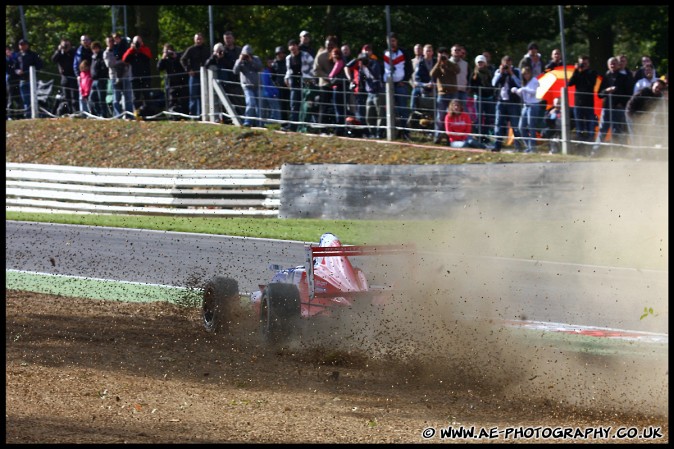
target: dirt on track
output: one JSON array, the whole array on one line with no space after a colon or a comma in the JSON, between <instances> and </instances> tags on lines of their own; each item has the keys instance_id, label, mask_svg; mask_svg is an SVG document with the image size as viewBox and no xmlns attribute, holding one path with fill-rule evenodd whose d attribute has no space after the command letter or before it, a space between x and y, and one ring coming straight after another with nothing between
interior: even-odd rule
<instances>
[{"instance_id":1,"label":"dirt on track","mask_svg":"<svg viewBox=\"0 0 674 449\"><path fill-rule=\"evenodd\" d=\"M165 303L130 303L61 297L6 290L6 443L196 443L219 442L271 443L363 443L448 442L439 438L440 428L465 426L479 428L540 427L588 428L602 426L638 428L658 427L664 437L640 442L668 442L668 416L604 406L595 408L552 399L531 391L505 395L505 385L478 381L478 377L429 360L414 358L373 358L361 353L332 351L313 346L289 351L269 350L258 341L256 320L244 312L236 329L221 335L207 334L200 325L198 310ZM422 430L433 427L439 434L427 441L422 438ZM570 440L517 439L509 442L566 441ZM493 373L488 364L483 367L482 380ZM577 442L597 442L594 438ZM587 365L597 362L586 358Z\"/></svg>"}]
</instances>

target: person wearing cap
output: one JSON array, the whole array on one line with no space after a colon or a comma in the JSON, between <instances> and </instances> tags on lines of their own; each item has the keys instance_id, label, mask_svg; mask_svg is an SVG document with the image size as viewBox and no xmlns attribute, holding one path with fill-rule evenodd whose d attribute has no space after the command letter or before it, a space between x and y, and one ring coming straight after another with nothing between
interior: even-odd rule
<instances>
[{"instance_id":1,"label":"person wearing cap","mask_svg":"<svg viewBox=\"0 0 674 449\"><path fill-rule=\"evenodd\" d=\"M260 115L258 90L260 82L259 75L263 68L262 62L258 57L254 55L252 46L248 44L243 46L240 56L234 64L233 71L234 75L239 76L241 87L243 90L245 98L245 114L243 122L243 126L254 127L259 126L259 121Z\"/></svg>"},{"instance_id":2,"label":"person wearing cap","mask_svg":"<svg viewBox=\"0 0 674 449\"><path fill-rule=\"evenodd\" d=\"M485 143L488 139L486 135L491 134L493 128L496 103L495 104L494 89L492 85L492 79L493 75L488 65L487 59L482 53L474 58L475 66L469 82L472 93L477 115L476 130L480 140Z\"/></svg>"},{"instance_id":3,"label":"person wearing cap","mask_svg":"<svg viewBox=\"0 0 674 449\"><path fill-rule=\"evenodd\" d=\"M305 31L300 32L299 37L300 37L299 48L300 51L304 51L311 55L314 59L316 56L316 52L311 45L311 36L308 31L304 30Z\"/></svg>"},{"instance_id":4,"label":"person wearing cap","mask_svg":"<svg viewBox=\"0 0 674 449\"><path fill-rule=\"evenodd\" d=\"M279 90L279 105L281 113L281 120L286 121L289 119L289 105L290 91L285 84L285 75L287 71L286 58L286 49L282 46L277 46L274 51L274 58L271 65L272 81Z\"/></svg>"},{"instance_id":5,"label":"person wearing cap","mask_svg":"<svg viewBox=\"0 0 674 449\"><path fill-rule=\"evenodd\" d=\"M33 66L37 70L41 70L43 66L43 62L39 55L29 48L30 44L26 39L21 39L19 42L19 51L17 55L17 62L15 72L19 78L19 87L24 109L24 118L31 118L31 90L29 76L30 67Z\"/></svg>"}]
</instances>

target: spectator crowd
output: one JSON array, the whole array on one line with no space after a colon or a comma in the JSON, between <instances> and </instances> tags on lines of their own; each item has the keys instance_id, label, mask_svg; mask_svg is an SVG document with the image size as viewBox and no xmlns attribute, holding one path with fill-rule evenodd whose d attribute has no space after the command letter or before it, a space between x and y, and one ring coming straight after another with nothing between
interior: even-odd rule
<instances>
[{"instance_id":1,"label":"spectator crowd","mask_svg":"<svg viewBox=\"0 0 674 449\"><path fill-rule=\"evenodd\" d=\"M561 117L559 98L542 99L539 77L562 66L561 50L554 48L547 63L535 42L530 43L520 58L504 54L496 65L486 50L469 59L466 48L461 43L435 49L432 44L415 44L411 55L391 32L387 47L380 56L374 54L371 42L356 46L339 41L338 36L328 36L316 50L308 30L268 53L257 54L251 45L238 46L233 32L227 30L211 50L202 33L194 33L192 45L180 52L167 42L156 59L139 34L130 40L118 32L98 42L83 34L77 47L64 37L50 56L59 71L61 96L51 113L57 116L81 112L92 117L136 119L165 112L175 119L200 119L203 113L201 90L201 67L212 69L221 93L215 96L219 122L254 126L278 125L282 130L377 138L385 137L387 117L385 95L387 82L393 87L393 113L397 138L411 140L413 135L429 135L435 144L500 151L506 146L528 153L543 151L559 152ZM651 57L643 56L636 71L631 71L623 54L608 59L605 72L593 68L589 56L579 54L567 86L575 88L570 116L575 142L587 144L588 154L596 155L606 142L635 145L652 145L648 126L666 126L668 76L659 76ZM6 45L6 117L29 118L31 114L30 67L41 70L44 63L25 38L20 40L17 49ZM152 88L152 65L163 75L163 92ZM595 97L601 100L600 114L596 114Z\"/></svg>"}]
</instances>

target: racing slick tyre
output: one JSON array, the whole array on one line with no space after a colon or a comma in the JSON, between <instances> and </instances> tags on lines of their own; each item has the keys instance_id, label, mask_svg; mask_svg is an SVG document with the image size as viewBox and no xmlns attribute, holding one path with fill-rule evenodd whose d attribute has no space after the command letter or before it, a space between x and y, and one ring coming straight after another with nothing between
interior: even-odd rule
<instances>
[{"instance_id":1,"label":"racing slick tyre","mask_svg":"<svg viewBox=\"0 0 674 449\"><path fill-rule=\"evenodd\" d=\"M268 344L274 345L285 342L291 334L296 320L300 317L300 295L297 286L293 284L281 283L269 283L265 289L261 298L260 317L260 329L263 340Z\"/></svg>"},{"instance_id":2,"label":"racing slick tyre","mask_svg":"<svg viewBox=\"0 0 674 449\"><path fill-rule=\"evenodd\" d=\"M221 330L226 330L228 323L231 319L232 309L232 304L239 301L239 297L238 282L233 279L221 276L216 276L207 282L204 288L202 306L202 319L205 330L211 333L215 333Z\"/></svg>"}]
</instances>

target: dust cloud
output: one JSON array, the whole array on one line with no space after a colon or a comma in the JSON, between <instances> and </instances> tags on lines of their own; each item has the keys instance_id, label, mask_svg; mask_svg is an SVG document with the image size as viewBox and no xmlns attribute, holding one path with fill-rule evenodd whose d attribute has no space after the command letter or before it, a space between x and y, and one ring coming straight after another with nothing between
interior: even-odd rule
<instances>
[{"instance_id":1,"label":"dust cloud","mask_svg":"<svg viewBox=\"0 0 674 449\"><path fill-rule=\"evenodd\" d=\"M418 253L395 267L391 259L365 272L404 281L403 291L383 306L368 306L314 327L302 345L328 343L333 348L364 351L373 359L395 366L404 366L415 381L479 391L486 397L500 400L576 406L584 410L668 415L668 362L666 346L631 342L619 342L540 331L524 331L503 324L525 320L636 330L668 332L667 278L668 242L668 178L666 162L610 160L580 166L575 191L568 192L563 202L554 185L542 187L537 199L512 206L505 198L474 197L467 201L461 214L425 229L411 222L410 226L417 234L400 236L397 241L414 241ZM662 282L623 282L621 278L628 275L640 280L640 274L654 276ZM639 319L644 307L652 307L656 314Z\"/></svg>"}]
</instances>

